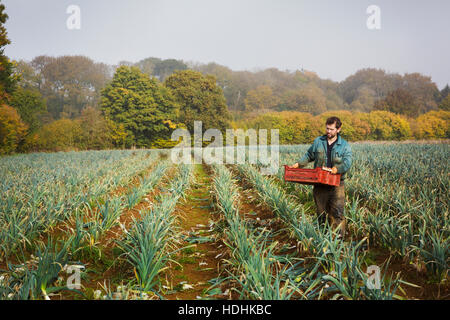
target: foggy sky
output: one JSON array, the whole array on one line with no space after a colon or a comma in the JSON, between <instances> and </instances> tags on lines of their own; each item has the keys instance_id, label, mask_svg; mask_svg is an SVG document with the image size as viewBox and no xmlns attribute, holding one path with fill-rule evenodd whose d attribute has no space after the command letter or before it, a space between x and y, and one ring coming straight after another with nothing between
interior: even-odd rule
<instances>
[{"instance_id":1,"label":"foggy sky","mask_svg":"<svg viewBox=\"0 0 450 320\"><path fill-rule=\"evenodd\" d=\"M273 67L283 70L305 69L317 72L320 77L340 81L362 68L374 67L401 74L418 72L431 77L441 89L450 81L450 18L450 0L415 1L407 0L328 0L272 0L71 0L3 0L10 18L6 24L8 35L12 42L4 51L10 58L30 60L36 56L45 54L53 56L83 54L98 62L116 64L122 60L134 62L148 57L171 58L204 63L215 62L235 70L256 70ZM70 30L66 27L67 7L72 4L81 7L81 30ZM381 8L381 30L369 30L366 25L368 6L374 4Z\"/></svg>"}]
</instances>

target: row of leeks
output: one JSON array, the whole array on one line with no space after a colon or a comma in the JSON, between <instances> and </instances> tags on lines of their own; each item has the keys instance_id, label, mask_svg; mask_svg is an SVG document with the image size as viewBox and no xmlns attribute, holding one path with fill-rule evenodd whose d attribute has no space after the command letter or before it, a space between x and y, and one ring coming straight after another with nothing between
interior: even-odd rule
<instances>
[{"instance_id":1,"label":"row of leeks","mask_svg":"<svg viewBox=\"0 0 450 320\"><path fill-rule=\"evenodd\" d=\"M419 269L425 269L432 281L439 283L448 278L450 244L449 203L448 199L450 181L448 152L450 147L446 144L422 145L407 144L403 145L353 145L353 166L347 174L346 189L351 201L348 210L349 226L359 237L368 236L371 242L389 249L391 253L402 257L407 263L411 262ZM286 155L281 158L286 163L296 162L298 155ZM309 187L286 183L285 187L299 189ZM278 176L282 181L282 169Z\"/></svg>"},{"instance_id":2,"label":"row of leeks","mask_svg":"<svg viewBox=\"0 0 450 320\"><path fill-rule=\"evenodd\" d=\"M0 300L34 300L41 299L50 300L50 295L63 290L73 291L82 294L77 288L70 288L62 275L70 265L72 269L84 269L84 265L71 261L70 247L71 241L62 242L62 241L57 242L50 238L47 244L40 244L29 260L20 264L7 263L8 270L0 270Z\"/></svg>"},{"instance_id":3,"label":"row of leeks","mask_svg":"<svg viewBox=\"0 0 450 320\"><path fill-rule=\"evenodd\" d=\"M162 178L169 165L167 161L159 163L146 177L139 177L139 184L135 186L128 192L124 195L119 195L106 199L103 203L97 202L96 210L92 210L91 206L87 206L87 210L94 213L93 220L84 225L88 228L87 232L92 240L95 241L106 231L119 224L119 218L124 209L125 208L132 209L135 205L141 201L143 197L151 191L158 183Z\"/></svg>"},{"instance_id":4,"label":"row of leeks","mask_svg":"<svg viewBox=\"0 0 450 320\"><path fill-rule=\"evenodd\" d=\"M224 166L220 165L214 165L214 193L217 201L218 207L223 214L227 225L224 231L225 235L224 243L231 249L233 261L228 262L237 272L231 272L231 278L235 280L240 286L232 289L239 294L240 299L269 300L283 300L290 299L297 289L282 277L283 271L277 262L273 252L276 242L267 246L267 233L263 231L252 230L240 216L237 206L238 192L237 188L228 169Z\"/></svg>"},{"instance_id":5,"label":"row of leeks","mask_svg":"<svg viewBox=\"0 0 450 320\"><path fill-rule=\"evenodd\" d=\"M30 260L18 265L7 263L8 270L0 270L0 299L49 299L50 294L63 290L71 290L83 295L81 291L69 289L66 283L62 282L63 274L69 264L84 268L82 264L75 260L83 257L79 254L87 247L91 247L93 238L117 224L118 218L124 206L125 197L116 197L106 201L105 204L100 204L96 213L97 219L87 224L83 222L83 213L79 211L75 214L76 225L73 231L68 230L68 238L60 239L56 242L50 237L46 244L40 243ZM150 174L142 178L138 192L142 195L151 191L160 180L168 166L168 162L162 162L155 167ZM26 260L24 256L22 260Z\"/></svg>"},{"instance_id":6,"label":"row of leeks","mask_svg":"<svg viewBox=\"0 0 450 320\"><path fill-rule=\"evenodd\" d=\"M261 198L284 223L289 227L294 237L298 240L300 249L305 253L306 257L301 261L297 263L287 271L293 281L298 282L302 292L302 299L319 299L329 297L333 299L392 299L398 287L403 281L397 278L393 280L384 274L381 280L381 288L372 290L367 284L370 277L363 270L364 253L362 249L365 239L357 243L348 244L341 240L330 226L321 227L318 220L306 215L303 207L294 205L294 203L272 179L261 175L257 169L250 165L239 165L238 170L255 188Z\"/></svg>"},{"instance_id":7,"label":"row of leeks","mask_svg":"<svg viewBox=\"0 0 450 320\"><path fill-rule=\"evenodd\" d=\"M134 269L136 278L139 288L143 293L150 292L158 294L156 287L159 282L158 274L165 269L165 265L169 261L172 254L176 251L175 247L176 227L175 223L176 217L172 214L179 199L183 197L185 192L189 187L192 177L192 169L190 165L180 165L178 173L169 186L166 193L163 193L152 207L144 209L140 212L141 217L133 221L132 226L123 240L118 241L118 246L123 250L123 254L126 258L128 262Z\"/></svg>"},{"instance_id":8,"label":"row of leeks","mask_svg":"<svg viewBox=\"0 0 450 320\"><path fill-rule=\"evenodd\" d=\"M75 212L81 210L84 206L89 205L119 183L127 180L154 161L154 155L147 159L146 154L130 158L131 152L110 152L87 152L80 155L71 155L76 159L72 161L64 154L41 155L37 160L39 166L24 170L23 174L12 176L21 165L17 165L7 157L1 159L3 165L0 174L5 179L0 182L1 193L0 202L0 260L14 253L16 249L31 246L32 242L39 234L65 220ZM38 156L32 154L33 159ZM79 164L74 161L79 159ZM58 159L63 156L63 160Z\"/></svg>"}]
</instances>

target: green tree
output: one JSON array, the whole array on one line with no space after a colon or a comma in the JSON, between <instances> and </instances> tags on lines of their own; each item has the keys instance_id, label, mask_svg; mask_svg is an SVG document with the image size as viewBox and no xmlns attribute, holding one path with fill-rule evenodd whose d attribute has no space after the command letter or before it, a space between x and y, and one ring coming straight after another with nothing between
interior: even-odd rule
<instances>
[{"instance_id":1,"label":"green tree","mask_svg":"<svg viewBox=\"0 0 450 320\"><path fill-rule=\"evenodd\" d=\"M161 59L153 57L149 57L139 61L140 62L135 63L135 66L139 68L142 72L149 75L149 76L154 75L155 75L154 70L155 70L155 66L161 62Z\"/></svg>"},{"instance_id":2,"label":"green tree","mask_svg":"<svg viewBox=\"0 0 450 320\"><path fill-rule=\"evenodd\" d=\"M68 119L60 119L42 127L36 134L31 136L28 143L27 149L34 150L59 152L57 151L68 151L73 150L77 151L84 148L82 141L82 135L83 133L79 121Z\"/></svg>"},{"instance_id":3,"label":"green tree","mask_svg":"<svg viewBox=\"0 0 450 320\"><path fill-rule=\"evenodd\" d=\"M194 121L202 121L203 125L203 132L209 128L215 128L224 131L229 125L230 116L226 104L222 89L216 83L216 78L211 75L204 76L201 72L190 70L176 72L167 78L164 83L167 88L171 89L180 108L178 122L184 123L189 131L193 133L194 125Z\"/></svg>"},{"instance_id":4,"label":"green tree","mask_svg":"<svg viewBox=\"0 0 450 320\"><path fill-rule=\"evenodd\" d=\"M440 99L438 101L440 104L450 93L450 88L448 84L440 91Z\"/></svg>"},{"instance_id":5,"label":"green tree","mask_svg":"<svg viewBox=\"0 0 450 320\"><path fill-rule=\"evenodd\" d=\"M12 96L10 103L11 106L15 108L18 112L22 120L28 125L29 129L29 133L34 133L42 124L41 117L45 115L47 111L46 103L39 91L35 89L25 89L21 87L17 87Z\"/></svg>"},{"instance_id":6,"label":"green tree","mask_svg":"<svg viewBox=\"0 0 450 320\"><path fill-rule=\"evenodd\" d=\"M79 121L82 133L82 141L84 149L94 149L99 150L109 148L111 148L113 144L112 130L108 125L108 123L99 110L90 106L89 106L82 110L81 115L77 120Z\"/></svg>"},{"instance_id":7,"label":"green tree","mask_svg":"<svg viewBox=\"0 0 450 320\"><path fill-rule=\"evenodd\" d=\"M11 43L7 36L7 31L4 25L9 17L5 12L5 6L2 4L0 4L0 104L8 102L10 96L14 90L17 84L18 78L14 76L14 65L4 53L4 47Z\"/></svg>"},{"instance_id":8,"label":"green tree","mask_svg":"<svg viewBox=\"0 0 450 320\"><path fill-rule=\"evenodd\" d=\"M128 140L128 136L127 132L123 123L118 124L107 117L105 117L105 121L106 121L111 140L114 146L118 147L119 148L124 149Z\"/></svg>"},{"instance_id":9,"label":"green tree","mask_svg":"<svg viewBox=\"0 0 450 320\"><path fill-rule=\"evenodd\" d=\"M176 115L176 105L170 91L162 85L158 80L143 73L136 67L121 66L117 69L113 79L102 91L101 105L101 109L106 118L114 122L119 126L122 125L126 133L125 147L129 147L133 145L139 147L152 147L154 141L170 138L170 134L176 125L175 123Z\"/></svg>"},{"instance_id":10,"label":"green tree","mask_svg":"<svg viewBox=\"0 0 450 320\"><path fill-rule=\"evenodd\" d=\"M186 64L181 61L173 59L165 59L167 60L163 60L156 63L155 64L153 71L153 75L158 76L161 81L163 81L170 75L176 71L182 70L186 70L187 68Z\"/></svg>"},{"instance_id":11,"label":"green tree","mask_svg":"<svg viewBox=\"0 0 450 320\"><path fill-rule=\"evenodd\" d=\"M445 111L450 111L450 93L448 94L447 95L447 96L443 98L439 106L439 109L441 109Z\"/></svg>"},{"instance_id":12,"label":"green tree","mask_svg":"<svg viewBox=\"0 0 450 320\"><path fill-rule=\"evenodd\" d=\"M20 79L18 83L19 86L25 89L34 89L40 91L42 83L42 77L40 73L29 63L23 60L21 60L16 63L15 69L16 73L20 75Z\"/></svg>"}]
</instances>

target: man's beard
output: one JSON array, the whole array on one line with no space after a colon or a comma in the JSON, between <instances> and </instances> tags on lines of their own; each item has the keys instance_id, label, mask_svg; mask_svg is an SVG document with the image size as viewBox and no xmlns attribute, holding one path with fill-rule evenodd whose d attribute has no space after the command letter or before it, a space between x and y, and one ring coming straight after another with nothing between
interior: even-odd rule
<instances>
[{"instance_id":1,"label":"man's beard","mask_svg":"<svg viewBox=\"0 0 450 320\"><path fill-rule=\"evenodd\" d=\"M333 135L331 134L327 134L328 139L333 139L337 134L337 133Z\"/></svg>"}]
</instances>

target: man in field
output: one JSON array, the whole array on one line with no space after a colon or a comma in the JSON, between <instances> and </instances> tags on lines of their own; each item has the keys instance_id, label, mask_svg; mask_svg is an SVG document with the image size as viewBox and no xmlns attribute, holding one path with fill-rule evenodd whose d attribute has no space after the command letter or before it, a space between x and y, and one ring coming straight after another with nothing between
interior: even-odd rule
<instances>
[{"instance_id":1,"label":"man in field","mask_svg":"<svg viewBox=\"0 0 450 320\"><path fill-rule=\"evenodd\" d=\"M319 167L325 167L331 170L332 174L341 174L341 181L340 186L315 185L313 189L313 195L320 221L325 222L327 216L332 218L332 224L336 229L339 225L340 235L343 237L345 233L345 219L344 215L345 201L345 191L344 186L345 174L350 168L352 161L352 152L349 144L340 135L341 127L342 123L338 117L331 117L326 120L326 134L315 139L313 143L304 156L295 164L290 167L295 168L303 167L314 160L314 168Z\"/></svg>"}]
</instances>

